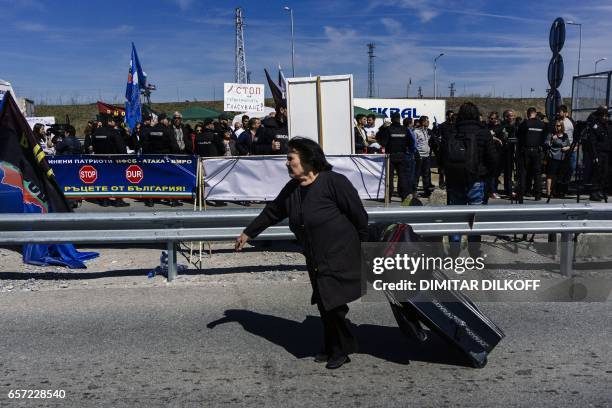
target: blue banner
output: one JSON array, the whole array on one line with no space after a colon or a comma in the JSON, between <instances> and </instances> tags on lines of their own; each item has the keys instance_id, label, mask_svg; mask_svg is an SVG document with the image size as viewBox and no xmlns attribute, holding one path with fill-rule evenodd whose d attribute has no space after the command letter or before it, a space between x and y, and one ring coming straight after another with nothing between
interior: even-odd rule
<instances>
[{"instance_id":1,"label":"blue banner","mask_svg":"<svg viewBox=\"0 0 612 408\"><path fill-rule=\"evenodd\" d=\"M196 177L198 160L197 156L181 155L80 155L76 156L60 156L48 157L48 161L65 196L74 199L107 198L117 197L130 198L167 198L180 199L191 198L196 191L197 185Z\"/></svg>"}]
</instances>

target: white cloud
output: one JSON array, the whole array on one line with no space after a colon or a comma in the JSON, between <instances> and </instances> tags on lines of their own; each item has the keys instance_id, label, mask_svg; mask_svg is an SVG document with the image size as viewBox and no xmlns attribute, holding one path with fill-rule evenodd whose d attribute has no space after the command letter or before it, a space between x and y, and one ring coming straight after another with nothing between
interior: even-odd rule
<instances>
[{"instance_id":1,"label":"white cloud","mask_svg":"<svg viewBox=\"0 0 612 408\"><path fill-rule=\"evenodd\" d=\"M179 7L181 11L185 11L190 8L190 7L193 2L193 0L175 0L176 3Z\"/></svg>"},{"instance_id":2,"label":"white cloud","mask_svg":"<svg viewBox=\"0 0 612 408\"><path fill-rule=\"evenodd\" d=\"M44 25L39 23L29 22L17 22L19 23L15 23L15 27L20 30L24 31L33 32L43 32L48 31L48 27Z\"/></svg>"}]
</instances>

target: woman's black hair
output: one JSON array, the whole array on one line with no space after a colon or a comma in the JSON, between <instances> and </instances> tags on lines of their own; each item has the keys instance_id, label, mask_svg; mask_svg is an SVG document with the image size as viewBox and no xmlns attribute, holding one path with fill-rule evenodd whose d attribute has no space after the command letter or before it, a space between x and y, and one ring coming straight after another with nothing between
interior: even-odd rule
<instances>
[{"instance_id":1,"label":"woman's black hair","mask_svg":"<svg viewBox=\"0 0 612 408\"><path fill-rule=\"evenodd\" d=\"M474 103L470 102L464 102L460 107L456 118L456 122L468 120L480 121L480 113L477 107Z\"/></svg>"},{"instance_id":2,"label":"woman's black hair","mask_svg":"<svg viewBox=\"0 0 612 408\"><path fill-rule=\"evenodd\" d=\"M44 129L44 125L40 123L36 123L33 129L33 132L36 137L40 137L41 135L41 129L45 130Z\"/></svg>"},{"instance_id":3,"label":"woman's black hair","mask_svg":"<svg viewBox=\"0 0 612 408\"><path fill-rule=\"evenodd\" d=\"M303 168L306 173L311 171L314 173L318 173L322 171L327 171L332 169L332 165L327 162L323 151L319 144L312 140L304 137L295 137L289 140L288 145L289 149L295 150L298 154Z\"/></svg>"}]
</instances>

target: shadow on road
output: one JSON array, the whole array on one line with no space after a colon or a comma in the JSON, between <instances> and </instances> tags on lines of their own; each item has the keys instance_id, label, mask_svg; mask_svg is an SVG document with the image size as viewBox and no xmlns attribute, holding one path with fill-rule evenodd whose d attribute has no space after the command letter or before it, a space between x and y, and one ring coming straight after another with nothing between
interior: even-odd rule
<instances>
[{"instance_id":1,"label":"shadow on road","mask_svg":"<svg viewBox=\"0 0 612 408\"><path fill-rule=\"evenodd\" d=\"M147 273L152 269L130 269L128 270L115 270L99 272L57 272L53 271L45 272L0 272L0 280L26 280L30 279L49 280L81 280L120 277L141 276L147 280ZM215 268L193 269L189 269L180 273L180 275L218 275L240 273L284 272L306 269L305 265L263 265L251 266L247 265L245 266Z\"/></svg>"},{"instance_id":2,"label":"shadow on road","mask_svg":"<svg viewBox=\"0 0 612 408\"><path fill-rule=\"evenodd\" d=\"M358 325L351 323L352 330L357 338L359 345L359 354L367 354L391 362L402 364L408 364L412 361L418 361L470 367L469 363L455 353L443 339L430 332L428 340L424 343L413 341L404 337L399 328L379 325L365 324ZM246 310L231 309L224 312L224 317L207 324L208 329L212 329L221 324L237 322L248 332L261 337L283 348L298 359L314 356L322 344L322 323L319 317L307 316L302 323L276 316L264 314Z\"/></svg>"}]
</instances>

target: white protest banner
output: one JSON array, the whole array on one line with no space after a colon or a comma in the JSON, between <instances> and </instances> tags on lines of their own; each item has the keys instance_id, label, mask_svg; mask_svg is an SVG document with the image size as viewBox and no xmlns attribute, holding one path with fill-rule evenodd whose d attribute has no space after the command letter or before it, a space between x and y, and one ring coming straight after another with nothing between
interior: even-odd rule
<instances>
[{"instance_id":1,"label":"white protest banner","mask_svg":"<svg viewBox=\"0 0 612 408\"><path fill-rule=\"evenodd\" d=\"M272 201L278 194L282 188L290 179L287 172L286 163L286 157L278 156L242 156L231 158L207 158L203 160L205 176L204 180L205 200L238 201ZM325 156L329 163L333 166L333 170L346 176L353 185L362 199L369 200L380 200L385 198L385 155L364 155L334 156Z\"/></svg>"},{"instance_id":2,"label":"white protest banner","mask_svg":"<svg viewBox=\"0 0 612 408\"><path fill-rule=\"evenodd\" d=\"M244 112L245 111L263 113L264 111L264 84L248 84L224 83L224 111Z\"/></svg>"}]
</instances>

